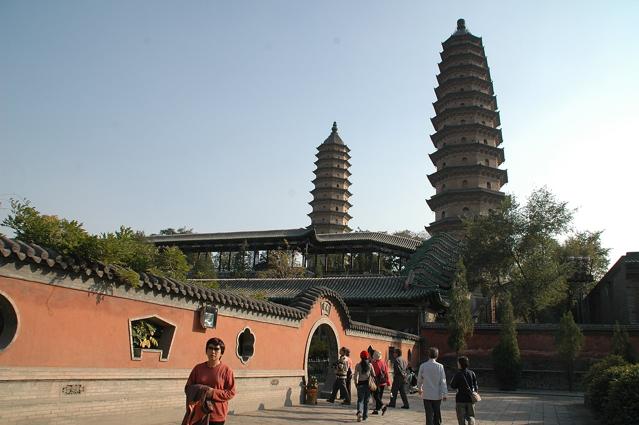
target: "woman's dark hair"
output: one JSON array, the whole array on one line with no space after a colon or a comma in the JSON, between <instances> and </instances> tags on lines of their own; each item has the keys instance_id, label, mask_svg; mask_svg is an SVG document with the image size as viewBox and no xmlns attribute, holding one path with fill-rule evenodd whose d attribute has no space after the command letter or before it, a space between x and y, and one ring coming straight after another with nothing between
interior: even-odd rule
<instances>
[{"instance_id":1,"label":"woman's dark hair","mask_svg":"<svg viewBox=\"0 0 639 425\"><path fill-rule=\"evenodd\" d=\"M467 369L469 365L469 361L468 357L464 356L460 356L458 359L458 362L462 370L463 369Z\"/></svg>"},{"instance_id":2,"label":"woman's dark hair","mask_svg":"<svg viewBox=\"0 0 639 425\"><path fill-rule=\"evenodd\" d=\"M367 359L362 359L360 362L361 373L368 373L370 366L370 364Z\"/></svg>"},{"instance_id":3,"label":"woman's dark hair","mask_svg":"<svg viewBox=\"0 0 639 425\"><path fill-rule=\"evenodd\" d=\"M344 355L348 357L349 355L350 357L350 349L346 348L348 347L343 347Z\"/></svg>"},{"instance_id":4,"label":"woman's dark hair","mask_svg":"<svg viewBox=\"0 0 639 425\"><path fill-rule=\"evenodd\" d=\"M221 350L221 354L224 354L225 350L225 345L223 341L219 338L215 337L209 339L206 343L205 348L205 352L209 345L214 346L220 346Z\"/></svg>"},{"instance_id":5,"label":"woman's dark hair","mask_svg":"<svg viewBox=\"0 0 639 425\"><path fill-rule=\"evenodd\" d=\"M402 350L400 348L396 348L394 351L396 355L397 354L398 357L402 356Z\"/></svg>"}]
</instances>

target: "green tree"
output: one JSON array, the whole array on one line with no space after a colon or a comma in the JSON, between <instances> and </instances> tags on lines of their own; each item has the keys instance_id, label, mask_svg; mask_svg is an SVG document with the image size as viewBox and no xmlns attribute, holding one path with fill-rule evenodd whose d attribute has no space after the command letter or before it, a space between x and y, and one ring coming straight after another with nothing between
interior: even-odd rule
<instances>
[{"instance_id":1,"label":"green tree","mask_svg":"<svg viewBox=\"0 0 639 425\"><path fill-rule=\"evenodd\" d=\"M501 303L501 326L499 342L492 352L493 365L500 389L507 390L515 390L518 386L521 374L522 366L521 358L517 340L517 335L513 312L513 308L509 297L506 293Z\"/></svg>"},{"instance_id":2,"label":"green tree","mask_svg":"<svg viewBox=\"0 0 639 425\"><path fill-rule=\"evenodd\" d=\"M247 268L247 253L248 245L246 240L244 240L241 246L239 251L234 254L232 261L232 273L233 277L240 278L246 276Z\"/></svg>"},{"instance_id":3,"label":"green tree","mask_svg":"<svg viewBox=\"0 0 639 425\"><path fill-rule=\"evenodd\" d=\"M622 328L618 321L616 321L613 332L612 343L612 354L621 356L627 361L631 363L637 363L637 353L634 348L630 342L629 336L625 328Z\"/></svg>"},{"instance_id":4,"label":"green tree","mask_svg":"<svg viewBox=\"0 0 639 425\"><path fill-rule=\"evenodd\" d=\"M305 276L305 269L302 267L293 267L291 264L292 260L290 251L276 250L269 252L266 269L257 273L257 277L266 278L276 278L299 277Z\"/></svg>"},{"instance_id":5,"label":"green tree","mask_svg":"<svg viewBox=\"0 0 639 425\"><path fill-rule=\"evenodd\" d=\"M122 225L119 230L99 235L91 235L83 228L81 223L75 220L69 220L52 215L41 214L27 201L12 201L10 214L3 220L2 224L14 230L16 239L35 244L52 249L61 254L86 261L99 261L116 267L116 273L121 279L134 286L139 285L139 272L149 272L165 277L184 280L188 269L185 256L178 248L165 248L159 249L144 240L144 234Z\"/></svg>"},{"instance_id":6,"label":"green tree","mask_svg":"<svg viewBox=\"0 0 639 425\"><path fill-rule=\"evenodd\" d=\"M500 207L483 216L479 216L466 221L466 248L464 255L470 291L479 285L486 296L497 296L505 290L512 295L512 303L518 316L527 322L537 322L543 310L565 306L568 295L567 279L573 270L569 258L571 253L588 252L600 269L607 261L607 251L600 246L600 232L577 232L562 245L557 241L570 235L574 211L568 208L567 203L559 200L545 187L532 192L525 205L520 205L514 197L507 197Z\"/></svg>"},{"instance_id":7,"label":"green tree","mask_svg":"<svg viewBox=\"0 0 639 425\"><path fill-rule=\"evenodd\" d=\"M577 357L583 346L584 341L584 337L580 329L575 322L572 313L566 312L561 318L558 331L555 337L559 358L563 361L566 366L566 371L568 375L569 387L571 392L573 389L574 365Z\"/></svg>"},{"instance_id":8,"label":"green tree","mask_svg":"<svg viewBox=\"0 0 639 425\"><path fill-rule=\"evenodd\" d=\"M474 330L474 324L471 311L470 298L470 294L468 290L466 278L466 270L462 260L460 259L457 264L457 268L455 278L450 296L450 306L447 312L447 318L449 334L448 341L449 347L455 351L457 355L466 348L466 339L472 335Z\"/></svg>"}]
</instances>

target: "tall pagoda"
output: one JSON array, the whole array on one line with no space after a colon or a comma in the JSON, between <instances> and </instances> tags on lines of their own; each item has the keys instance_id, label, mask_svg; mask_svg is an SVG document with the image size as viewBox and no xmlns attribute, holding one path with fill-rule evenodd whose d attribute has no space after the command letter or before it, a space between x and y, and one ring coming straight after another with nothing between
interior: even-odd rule
<instances>
[{"instance_id":1,"label":"tall pagoda","mask_svg":"<svg viewBox=\"0 0 639 425\"><path fill-rule=\"evenodd\" d=\"M425 228L431 233L451 232L460 238L463 234L462 218L488 214L490 210L499 206L505 195L500 189L507 183L507 171L498 168L504 161L504 150L498 146L503 142L498 109L488 65L481 38L473 35L467 30L463 19L458 19L457 30L444 42L439 65L438 86L435 90L437 101L433 104L436 114L431 121L436 132L430 137L437 151L429 155L437 171L427 176L436 194L426 201L435 215L435 221Z\"/></svg>"},{"instance_id":2,"label":"tall pagoda","mask_svg":"<svg viewBox=\"0 0 639 425\"><path fill-rule=\"evenodd\" d=\"M314 184L314 188L311 192L313 200L309 203L312 207L312 211L308 214L311 219L311 226L318 234L331 233L343 233L352 231L347 224L352 217L348 213L350 206L349 199L351 195L349 190L350 184L349 178L351 174L349 170L350 149L346 146L338 133L336 121L334 122L331 133L325 141L318 148L316 164Z\"/></svg>"}]
</instances>

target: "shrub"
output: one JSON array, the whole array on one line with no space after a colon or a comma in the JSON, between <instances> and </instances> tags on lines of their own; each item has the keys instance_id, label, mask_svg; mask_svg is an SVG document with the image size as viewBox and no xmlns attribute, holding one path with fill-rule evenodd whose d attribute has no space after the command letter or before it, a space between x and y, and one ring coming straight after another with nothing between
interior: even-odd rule
<instances>
[{"instance_id":1,"label":"shrub","mask_svg":"<svg viewBox=\"0 0 639 425\"><path fill-rule=\"evenodd\" d=\"M591 366L583 377L582 380L582 387L585 391L584 396L584 402L586 406L591 406L590 393L589 387L596 378L600 376L606 370L613 367L626 365L627 363L620 355L609 355L591 365Z\"/></svg>"},{"instance_id":2,"label":"shrub","mask_svg":"<svg viewBox=\"0 0 639 425\"><path fill-rule=\"evenodd\" d=\"M616 366L603 370L600 375L594 377L588 388L588 397L590 405L597 417L602 417L606 408L608 401L609 391L612 381L619 379L624 372L628 365Z\"/></svg>"},{"instance_id":3,"label":"shrub","mask_svg":"<svg viewBox=\"0 0 639 425\"><path fill-rule=\"evenodd\" d=\"M607 402L604 408L604 415L606 424L615 425L622 425L635 423L639 417L639 365L629 365L614 368L621 371L617 379L610 382L608 390Z\"/></svg>"},{"instance_id":4,"label":"shrub","mask_svg":"<svg viewBox=\"0 0 639 425\"><path fill-rule=\"evenodd\" d=\"M638 359L637 358L637 354L634 348L630 342L628 333L625 328L622 329L619 322L615 322L615 325L612 340L612 353L622 356L627 361L631 363L636 363Z\"/></svg>"},{"instance_id":5,"label":"shrub","mask_svg":"<svg viewBox=\"0 0 639 425\"><path fill-rule=\"evenodd\" d=\"M519 348L518 347L516 330L514 321L512 305L509 298L506 298L503 304L501 323L502 324L499 343L492 351L493 365L500 389L505 390L515 390L518 385L521 373L522 365Z\"/></svg>"}]
</instances>

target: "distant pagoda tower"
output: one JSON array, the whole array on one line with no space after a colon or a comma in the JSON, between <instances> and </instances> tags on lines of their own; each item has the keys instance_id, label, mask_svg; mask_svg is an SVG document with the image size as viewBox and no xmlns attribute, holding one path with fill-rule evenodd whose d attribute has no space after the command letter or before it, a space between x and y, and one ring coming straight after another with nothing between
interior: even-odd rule
<instances>
[{"instance_id":1,"label":"distant pagoda tower","mask_svg":"<svg viewBox=\"0 0 639 425\"><path fill-rule=\"evenodd\" d=\"M350 183L348 179L351 174L349 170L350 149L344 143L337 131L337 125L334 121L332 131L328 138L318 147L317 160L315 161L316 169L314 173L316 177L313 181L315 187L311 192L313 200L309 203L312 207L312 212L308 214L311 219L311 227L315 228L316 232L321 234L330 233L343 233L352 231L348 226L348 222L352 217L347 213L351 205L348 201L351 195L349 191Z\"/></svg>"},{"instance_id":2,"label":"distant pagoda tower","mask_svg":"<svg viewBox=\"0 0 639 425\"><path fill-rule=\"evenodd\" d=\"M429 155L437 170L427 177L435 189L435 195L426 201L436 215L435 220L426 228L430 234L449 232L461 237L463 233L462 217L470 217L487 214L490 210L499 206L505 195L500 190L507 181L507 171L498 168L504 161L504 153L501 147L502 139L498 109L488 65L481 38L473 35L467 30L463 19L458 19L456 32L444 42L439 65L438 86L435 90L437 101L433 104L436 115L431 121L436 132L430 137L437 151Z\"/></svg>"}]
</instances>

